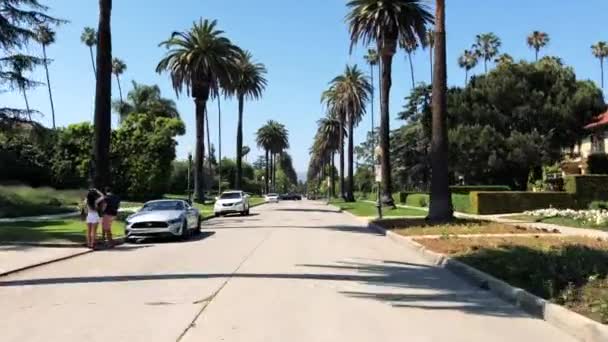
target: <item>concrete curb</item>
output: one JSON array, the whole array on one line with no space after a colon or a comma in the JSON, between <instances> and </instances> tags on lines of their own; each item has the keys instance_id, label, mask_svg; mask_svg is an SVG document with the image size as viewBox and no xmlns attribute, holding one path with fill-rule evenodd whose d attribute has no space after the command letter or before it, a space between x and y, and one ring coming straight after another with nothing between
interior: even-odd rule
<instances>
[{"instance_id":1,"label":"concrete curb","mask_svg":"<svg viewBox=\"0 0 608 342\"><path fill-rule=\"evenodd\" d=\"M386 230L373 222L369 222L368 227L372 230L385 235L392 240L408 248L419 252L427 261L436 266L444 268L467 280L476 286L489 290L504 300L521 308L530 314L545 321L563 331L584 342L603 342L608 341L608 326L601 324L561 306L551 303L524 290L516 287L443 254L433 252L410 238Z\"/></svg>"}]
</instances>

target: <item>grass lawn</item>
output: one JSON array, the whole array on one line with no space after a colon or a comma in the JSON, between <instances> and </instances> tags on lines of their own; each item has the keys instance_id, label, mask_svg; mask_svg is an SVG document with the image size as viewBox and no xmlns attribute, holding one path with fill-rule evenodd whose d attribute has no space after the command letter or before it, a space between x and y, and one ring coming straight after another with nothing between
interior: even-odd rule
<instances>
[{"instance_id":1,"label":"grass lawn","mask_svg":"<svg viewBox=\"0 0 608 342\"><path fill-rule=\"evenodd\" d=\"M457 219L449 224L444 224L436 225L430 224L423 219L398 219L396 220L384 220L375 222L386 229L391 230L401 235L407 236L426 235L439 235L443 236L458 235L485 234L536 234L549 233L538 230L499 223L471 220Z\"/></svg>"},{"instance_id":2,"label":"grass lawn","mask_svg":"<svg viewBox=\"0 0 608 342\"><path fill-rule=\"evenodd\" d=\"M64 242L81 243L85 243L85 239L86 226L84 222L76 219L68 219L64 220L38 221L24 221L13 223L0 223L0 243L22 242L41 243L59 243ZM124 234L124 223L116 220L113 225L113 235L118 238ZM98 235L101 236L101 226L98 229Z\"/></svg>"},{"instance_id":3,"label":"grass lawn","mask_svg":"<svg viewBox=\"0 0 608 342\"><path fill-rule=\"evenodd\" d=\"M539 237L495 237L473 238L417 239L415 240L433 251L447 254L463 262L543 298L564 306L599 322L608 323L608 241L582 237L537 236Z\"/></svg>"},{"instance_id":4,"label":"grass lawn","mask_svg":"<svg viewBox=\"0 0 608 342\"><path fill-rule=\"evenodd\" d=\"M377 217L377 209L374 203L366 202L359 201L359 202L348 203L341 200L332 200L330 203L339 207L343 210L345 210L357 216L368 217ZM383 211L383 216L391 217L406 216L426 216L426 212L422 210L413 209L405 208L398 208L394 209L385 207L381 210Z\"/></svg>"},{"instance_id":5,"label":"grass lawn","mask_svg":"<svg viewBox=\"0 0 608 342\"><path fill-rule=\"evenodd\" d=\"M542 217L526 215L512 215L504 217L506 218L528 222L536 222L554 224L568 227L579 228L585 228L603 230L608 231L608 226L604 226L596 225L586 221L571 218L563 217Z\"/></svg>"},{"instance_id":6,"label":"grass lawn","mask_svg":"<svg viewBox=\"0 0 608 342\"><path fill-rule=\"evenodd\" d=\"M34 188L27 186L18 185L10 186L0 185L0 218L5 218L44 215L64 213L75 211L82 198L87 190L58 190L46 187L40 188Z\"/></svg>"}]
</instances>

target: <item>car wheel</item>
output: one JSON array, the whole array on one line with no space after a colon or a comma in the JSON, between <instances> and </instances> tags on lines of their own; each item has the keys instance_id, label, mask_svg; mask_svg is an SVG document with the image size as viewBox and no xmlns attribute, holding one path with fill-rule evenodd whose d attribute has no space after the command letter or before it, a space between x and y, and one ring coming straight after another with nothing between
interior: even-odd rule
<instances>
[{"instance_id":1,"label":"car wheel","mask_svg":"<svg viewBox=\"0 0 608 342\"><path fill-rule=\"evenodd\" d=\"M250 211L249 208L245 211L245 215L248 216L250 215Z\"/></svg>"},{"instance_id":2,"label":"car wheel","mask_svg":"<svg viewBox=\"0 0 608 342\"><path fill-rule=\"evenodd\" d=\"M200 234L201 233L202 223L200 216L198 216L197 221L197 226L195 232L196 234Z\"/></svg>"},{"instance_id":3,"label":"car wheel","mask_svg":"<svg viewBox=\"0 0 608 342\"><path fill-rule=\"evenodd\" d=\"M190 233L189 226L188 228L187 221L184 221L184 222L182 225L181 233L180 238L183 240L188 240Z\"/></svg>"},{"instance_id":4,"label":"car wheel","mask_svg":"<svg viewBox=\"0 0 608 342\"><path fill-rule=\"evenodd\" d=\"M214 217L217 217L215 218L222 216L218 213L214 213Z\"/></svg>"}]
</instances>

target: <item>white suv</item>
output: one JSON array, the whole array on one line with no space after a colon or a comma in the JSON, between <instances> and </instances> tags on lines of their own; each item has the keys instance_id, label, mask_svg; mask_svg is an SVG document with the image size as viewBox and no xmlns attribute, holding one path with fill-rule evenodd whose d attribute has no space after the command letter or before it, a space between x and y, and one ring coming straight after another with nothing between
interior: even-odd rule
<instances>
[{"instance_id":1,"label":"white suv","mask_svg":"<svg viewBox=\"0 0 608 342\"><path fill-rule=\"evenodd\" d=\"M248 195L242 191L226 191L221 194L216 200L214 207L214 215L217 217L227 214L235 213L239 213L242 215L249 215L250 204L249 203L249 195Z\"/></svg>"},{"instance_id":2,"label":"white suv","mask_svg":"<svg viewBox=\"0 0 608 342\"><path fill-rule=\"evenodd\" d=\"M279 195L275 193L270 193L265 195L265 201L268 203L278 203L279 201Z\"/></svg>"}]
</instances>

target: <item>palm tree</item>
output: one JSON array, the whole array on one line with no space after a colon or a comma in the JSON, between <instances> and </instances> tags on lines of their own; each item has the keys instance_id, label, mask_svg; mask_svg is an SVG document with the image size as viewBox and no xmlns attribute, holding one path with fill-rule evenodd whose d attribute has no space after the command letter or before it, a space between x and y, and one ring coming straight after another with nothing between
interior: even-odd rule
<instances>
[{"instance_id":1,"label":"palm tree","mask_svg":"<svg viewBox=\"0 0 608 342\"><path fill-rule=\"evenodd\" d=\"M156 117L160 117L179 118L180 116L174 101L161 96L160 88L156 85L145 85L132 81L132 88L128 93L124 102L115 101L113 104L114 110L120 114L122 120L124 120L128 115L133 113L146 114Z\"/></svg>"},{"instance_id":2,"label":"palm tree","mask_svg":"<svg viewBox=\"0 0 608 342\"><path fill-rule=\"evenodd\" d=\"M331 82L339 97L339 106L346 115L346 121L348 124L348 137L349 141L348 148L348 181L345 201L349 202L355 202L354 192L354 128L361 120L365 112L366 103L371 93L372 89L367 77L360 71L356 65L351 67L347 65L343 74L338 76Z\"/></svg>"},{"instance_id":3,"label":"palm tree","mask_svg":"<svg viewBox=\"0 0 608 342\"><path fill-rule=\"evenodd\" d=\"M390 149L389 101L391 84L392 60L396 51L398 39L404 39L418 41L425 39L426 31L426 25L433 22L433 16L429 11L425 1L421 0L351 0L346 4L350 11L346 18L349 26L351 49L360 41L366 46L375 41L380 57L380 66L382 74L380 97L381 101L380 148L383 152L381 153L383 202L387 204L394 205L392 197L392 190L390 157L389 153Z\"/></svg>"},{"instance_id":4,"label":"palm tree","mask_svg":"<svg viewBox=\"0 0 608 342\"><path fill-rule=\"evenodd\" d=\"M603 90L604 88L604 60L608 55L608 43L604 41L599 41L591 47L593 55L597 58L598 58L600 62L601 74L601 84Z\"/></svg>"},{"instance_id":5,"label":"palm tree","mask_svg":"<svg viewBox=\"0 0 608 342\"><path fill-rule=\"evenodd\" d=\"M227 86L227 93L236 96L238 101L238 114L237 135L236 158L236 173L235 188L240 191L242 187L242 163L243 141L243 113L245 100L256 100L262 97L262 94L265 89L267 82L264 76L267 72L263 64L254 62L252 54L247 51L242 51L239 55L236 65L236 72L235 76Z\"/></svg>"},{"instance_id":6,"label":"palm tree","mask_svg":"<svg viewBox=\"0 0 608 342\"><path fill-rule=\"evenodd\" d=\"M264 189L265 193L269 193L270 171L270 152L272 148L273 138L272 131L270 127L272 119L266 124L258 129L256 133L256 142L257 146L263 149L265 153L265 175L264 179L265 185Z\"/></svg>"},{"instance_id":7,"label":"palm tree","mask_svg":"<svg viewBox=\"0 0 608 342\"><path fill-rule=\"evenodd\" d=\"M467 85L468 81L468 75L469 71L475 67L477 65L478 61L478 56L475 51L471 50L465 50L462 55L458 58L458 63L461 68L465 69L465 86Z\"/></svg>"},{"instance_id":8,"label":"palm tree","mask_svg":"<svg viewBox=\"0 0 608 342\"><path fill-rule=\"evenodd\" d=\"M36 66L44 63L44 59L22 54L17 54L7 57L0 58L0 64L5 65L2 78L10 84L11 88L19 90L23 95L25 103L28 120L32 122L31 115L32 111L30 108L27 94L27 90L36 86L40 85L40 83L29 79L25 76L25 72L31 72L34 68Z\"/></svg>"},{"instance_id":9,"label":"palm tree","mask_svg":"<svg viewBox=\"0 0 608 342\"><path fill-rule=\"evenodd\" d=\"M434 222L444 222L453 219L453 210L449 185L448 154L447 113L447 77L446 46L445 15L445 0L436 0L435 49L435 71L432 90L432 130L431 151L430 155L432 172L431 179L431 189L428 219Z\"/></svg>"},{"instance_id":10,"label":"palm tree","mask_svg":"<svg viewBox=\"0 0 608 342\"><path fill-rule=\"evenodd\" d=\"M371 104L370 108L371 118L371 132L374 132L375 125L374 114L374 101L375 93L374 70L374 66L378 65L379 59L378 52L374 49L368 49L368 53L364 57L366 61L370 66L370 74L372 90L371 97Z\"/></svg>"},{"instance_id":11,"label":"palm tree","mask_svg":"<svg viewBox=\"0 0 608 342\"><path fill-rule=\"evenodd\" d=\"M550 39L549 35L547 33L538 31L533 31L527 38L527 45L531 48L535 50L535 61L538 61L538 57L540 49L544 47L549 43Z\"/></svg>"},{"instance_id":12,"label":"palm tree","mask_svg":"<svg viewBox=\"0 0 608 342\"><path fill-rule=\"evenodd\" d=\"M425 46L429 48L430 70L430 77L432 82L433 76L433 49L435 44L435 40L434 33L432 30L428 30L425 36L423 41L422 39L423 47L425 47Z\"/></svg>"},{"instance_id":13,"label":"palm tree","mask_svg":"<svg viewBox=\"0 0 608 342\"><path fill-rule=\"evenodd\" d=\"M55 112L52 94L52 90L49 73L48 66L49 61L47 57L46 47L54 43L55 41L55 32L47 25L43 24L38 26L36 30L36 37L37 41L41 44L43 52L44 65L46 74L47 86L48 89L52 115L52 121L53 129L57 128L56 127Z\"/></svg>"},{"instance_id":14,"label":"palm tree","mask_svg":"<svg viewBox=\"0 0 608 342\"><path fill-rule=\"evenodd\" d=\"M99 189L103 188L110 183L110 157L109 159L111 132L111 88L112 66L111 23L111 16L112 0L99 0L99 17L97 51L97 64L94 123L94 142L93 147L95 164L94 171L94 185Z\"/></svg>"},{"instance_id":15,"label":"palm tree","mask_svg":"<svg viewBox=\"0 0 608 342\"><path fill-rule=\"evenodd\" d=\"M97 74L94 55L93 52L93 46L97 44L98 40L97 32L96 32L94 28L89 27L85 27L81 36L81 42L88 46L90 51L90 55L92 66L94 72L95 78Z\"/></svg>"},{"instance_id":16,"label":"palm tree","mask_svg":"<svg viewBox=\"0 0 608 342\"><path fill-rule=\"evenodd\" d=\"M419 46L418 42L414 40L409 40L401 39L399 42L400 46L406 53L408 57L410 69L411 78L412 82L412 89L415 88L415 80L414 69L412 59L412 55Z\"/></svg>"},{"instance_id":17,"label":"palm tree","mask_svg":"<svg viewBox=\"0 0 608 342\"><path fill-rule=\"evenodd\" d=\"M341 126L340 131L345 132L346 118L346 113L343 106L341 106L341 99L340 94L336 89L335 85L331 85L329 89L323 92L320 101L326 103L328 114L337 119ZM338 146L339 152L339 158L340 190L341 198L346 199L345 175L344 168L345 164L344 149L344 138L346 134L339 136Z\"/></svg>"},{"instance_id":18,"label":"palm tree","mask_svg":"<svg viewBox=\"0 0 608 342\"><path fill-rule=\"evenodd\" d=\"M242 150L241 154L242 152L242 156L247 162L247 157L248 155L251 151L250 147L248 146L243 146Z\"/></svg>"},{"instance_id":19,"label":"palm tree","mask_svg":"<svg viewBox=\"0 0 608 342\"><path fill-rule=\"evenodd\" d=\"M224 37L224 32L216 28L217 21L201 20L197 23L195 22L190 30L185 32L174 32L168 40L161 42L160 46L166 47L168 51L164 58L158 63L156 70L159 74L166 70L170 75L173 87L178 95L185 89L186 93L194 98L196 118L196 136L195 169L194 183L197 200L204 201L203 181L202 177L204 154L204 126L206 111L206 104L210 96L219 95L219 84L229 84L230 80L234 78L236 65L240 55L240 49L233 44L228 38Z\"/></svg>"},{"instance_id":20,"label":"palm tree","mask_svg":"<svg viewBox=\"0 0 608 342\"><path fill-rule=\"evenodd\" d=\"M514 62L514 58L510 55L508 53L504 53L499 55L494 59L494 62L499 66L503 66L511 64L515 63Z\"/></svg>"},{"instance_id":21,"label":"palm tree","mask_svg":"<svg viewBox=\"0 0 608 342\"><path fill-rule=\"evenodd\" d=\"M482 34L476 36L476 41L473 48L476 52L484 61L484 72L487 73L487 63L493 59L499 53L499 49L501 45L501 39L491 32Z\"/></svg>"},{"instance_id":22,"label":"palm tree","mask_svg":"<svg viewBox=\"0 0 608 342\"><path fill-rule=\"evenodd\" d=\"M284 125L270 119L267 124L271 142L270 147L270 152L271 156L270 163L272 175L271 174L272 183L272 187L273 191L276 191L276 180L277 158L285 149L289 148L288 132Z\"/></svg>"},{"instance_id":23,"label":"palm tree","mask_svg":"<svg viewBox=\"0 0 608 342\"><path fill-rule=\"evenodd\" d=\"M127 68L126 64L120 59L115 57L112 61L112 72L116 77L117 82L119 90L120 101L122 104L123 100L121 85L120 80L120 75L122 75Z\"/></svg>"},{"instance_id":24,"label":"palm tree","mask_svg":"<svg viewBox=\"0 0 608 342\"><path fill-rule=\"evenodd\" d=\"M334 172L335 168L334 163L334 154L338 151L339 147L340 135L344 136L347 132L344 132L339 120L329 114L328 116L317 121L318 129L313 146L313 150L319 155L325 154L329 155L330 163L330 196L335 197L335 176Z\"/></svg>"}]
</instances>

